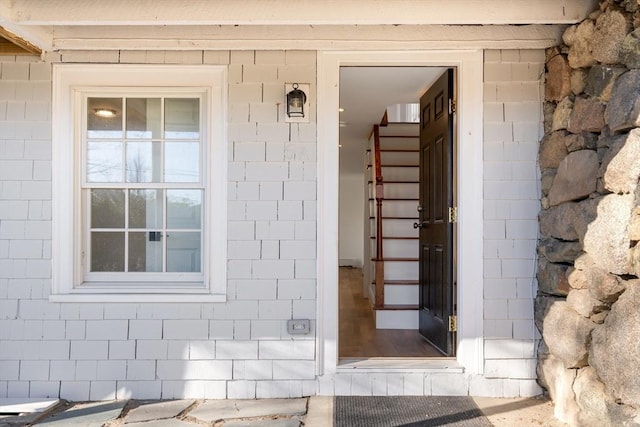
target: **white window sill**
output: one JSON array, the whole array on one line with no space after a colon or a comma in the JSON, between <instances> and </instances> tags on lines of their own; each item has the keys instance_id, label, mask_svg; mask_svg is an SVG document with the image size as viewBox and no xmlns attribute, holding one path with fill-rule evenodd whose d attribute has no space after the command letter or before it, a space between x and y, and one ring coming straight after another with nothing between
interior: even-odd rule
<instances>
[{"instance_id":1,"label":"white window sill","mask_svg":"<svg viewBox=\"0 0 640 427\"><path fill-rule=\"evenodd\" d=\"M372 359L344 358L340 358L337 368L337 373L347 373L356 370L360 373L365 372L369 373L386 372L390 370L405 372L414 372L419 371L431 373L464 373L465 369L454 357L433 357L431 358L412 358L390 359L370 358Z\"/></svg>"},{"instance_id":2,"label":"white window sill","mask_svg":"<svg viewBox=\"0 0 640 427\"><path fill-rule=\"evenodd\" d=\"M49 300L53 302L70 303L166 303L205 303L226 302L226 296L218 294L185 294L180 295L172 294L57 294L49 296Z\"/></svg>"},{"instance_id":3,"label":"white window sill","mask_svg":"<svg viewBox=\"0 0 640 427\"><path fill-rule=\"evenodd\" d=\"M203 303L226 302L226 294L216 294L200 289L189 288L183 289L135 289L125 290L121 288L117 289L93 288L81 288L75 290L71 293L65 293L51 294L48 299L53 302L72 303L88 302L89 303L143 303L147 302L154 303L158 302L161 303L173 302L180 303Z\"/></svg>"}]
</instances>

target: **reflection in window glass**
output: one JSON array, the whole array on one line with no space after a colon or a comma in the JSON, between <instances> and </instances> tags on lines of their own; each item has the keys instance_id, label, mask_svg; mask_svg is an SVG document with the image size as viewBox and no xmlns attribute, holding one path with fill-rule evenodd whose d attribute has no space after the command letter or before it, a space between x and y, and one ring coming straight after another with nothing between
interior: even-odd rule
<instances>
[{"instance_id":1,"label":"reflection in window glass","mask_svg":"<svg viewBox=\"0 0 640 427\"><path fill-rule=\"evenodd\" d=\"M133 189L129 191L129 228L160 229L163 225L162 208L163 200L162 196L163 190L149 189Z\"/></svg>"},{"instance_id":2,"label":"reflection in window glass","mask_svg":"<svg viewBox=\"0 0 640 427\"><path fill-rule=\"evenodd\" d=\"M97 142L89 141L87 148L87 182L122 182L122 174L123 170L122 159L122 142Z\"/></svg>"},{"instance_id":3,"label":"reflection in window glass","mask_svg":"<svg viewBox=\"0 0 640 427\"><path fill-rule=\"evenodd\" d=\"M167 237L167 272L201 272L201 240L199 232L171 232Z\"/></svg>"},{"instance_id":4,"label":"reflection in window glass","mask_svg":"<svg viewBox=\"0 0 640 427\"><path fill-rule=\"evenodd\" d=\"M125 247L125 232L91 232L91 271L96 272L124 272Z\"/></svg>"},{"instance_id":5,"label":"reflection in window glass","mask_svg":"<svg viewBox=\"0 0 640 427\"><path fill-rule=\"evenodd\" d=\"M201 190L172 189L167 191L167 228L174 229L201 229L202 192Z\"/></svg>"},{"instance_id":6,"label":"reflection in window glass","mask_svg":"<svg viewBox=\"0 0 640 427\"><path fill-rule=\"evenodd\" d=\"M199 130L200 126L199 119L200 115L199 98L167 98L165 101L165 138L170 139L197 139L200 137Z\"/></svg>"},{"instance_id":7,"label":"reflection in window glass","mask_svg":"<svg viewBox=\"0 0 640 427\"><path fill-rule=\"evenodd\" d=\"M87 103L87 134L89 138L122 138L122 98L88 98Z\"/></svg>"},{"instance_id":8,"label":"reflection in window glass","mask_svg":"<svg viewBox=\"0 0 640 427\"><path fill-rule=\"evenodd\" d=\"M137 272L162 272L162 233L158 231L152 232L129 232L129 246L128 271Z\"/></svg>"},{"instance_id":9,"label":"reflection in window glass","mask_svg":"<svg viewBox=\"0 0 640 427\"><path fill-rule=\"evenodd\" d=\"M199 162L200 158L199 153L200 143L168 142L165 145L165 163L164 182L199 182Z\"/></svg>"},{"instance_id":10,"label":"reflection in window glass","mask_svg":"<svg viewBox=\"0 0 640 427\"><path fill-rule=\"evenodd\" d=\"M158 98L128 98L126 102L127 109L126 118L126 138L142 139L161 138L161 100Z\"/></svg>"},{"instance_id":11,"label":"reflection in window glass","mask_svg":"<svg viewBox=\"0 0 640 427\"><path fill-rule=\"evenodd\" d=\"M160 182L161 168L161 144L158 142L128 142L126 149L126 176L127 182Z\"/></svg>"},{"instance_id":12,"label":"reflection in window glass","mask_svg":"<svg viewBox=\"0 0 640 427\"><path fill-rule=\"evenodd\" d=\"M202 273L203 207L204 192L201 178L203 148L201 139L200 98L165 98L156 94L156 97L87 97L86 128L83 134L86 177L83 188L89 211L87 233L83 237L87 245L88 270L95 273L109 272L161 273L165 272ZM100 275L96 274L96 280L111 280ZM156 280L159 275L149 275L150 280Z\"/></svg>"},{"instance_id":13,"label":"reflection in window glass","mask_svg":"<svg viewBox=\"0 0 640 427\"><path fill-rule=\"evenodd\" d=\"M91 228L125 228L125 191L120 189L91 189Z\"/></svg>"}]
</instances>

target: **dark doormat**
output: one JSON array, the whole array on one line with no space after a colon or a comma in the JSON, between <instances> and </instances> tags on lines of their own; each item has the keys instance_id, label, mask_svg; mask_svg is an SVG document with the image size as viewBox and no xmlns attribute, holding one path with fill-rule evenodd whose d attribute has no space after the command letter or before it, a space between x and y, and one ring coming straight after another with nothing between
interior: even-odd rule
<instances>
[{"instance_id":1,"label":"dark doormat","mask_svg":"<svg viewBox=\"0 0 640 427\"><path fill-rule=\"evenodd\" d=\"M462 427L491 427L492 425L470 397L399 396L336 396L334 404L334 427L390 427L394 426L413 427L451 426Z\"/></svg>"}]
</instances>

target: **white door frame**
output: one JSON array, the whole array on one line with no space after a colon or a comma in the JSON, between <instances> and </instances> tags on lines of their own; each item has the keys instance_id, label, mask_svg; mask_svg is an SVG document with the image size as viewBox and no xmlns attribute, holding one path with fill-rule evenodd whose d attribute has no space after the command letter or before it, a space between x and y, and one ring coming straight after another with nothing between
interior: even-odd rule
<instances>
[{"instance_id":1,"label":"white door frame","mask_svg":"<svg viewBox=\"0 0 640 427\"><path fill-rule=\"evenodd\" d=\"M318 75L317 107L318 143L318 237L316 367L317 375L331 375L336 373L338 362L338 268L339 112L339 78L341 66L432 66L457 68L457 146L457 193L459 207L457 229L457 299L458 329L456 361L469 373L483 374L483 235L482 228L483 126L483 50L441 50L435 51L319 51L317 57Z\"/></svg>"}]
</instances>

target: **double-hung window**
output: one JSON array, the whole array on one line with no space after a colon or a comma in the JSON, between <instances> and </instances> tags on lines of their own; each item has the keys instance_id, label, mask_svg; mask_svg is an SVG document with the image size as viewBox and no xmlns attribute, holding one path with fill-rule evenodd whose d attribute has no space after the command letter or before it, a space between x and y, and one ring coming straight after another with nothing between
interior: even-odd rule
<instances>
[{"instance_id":1,"label":"double-hung window","mask_svg":"<svg viewBox=\"0 0 640 427\"><path fill-rule=\"evenodd\" d=\"M154 300L183 301L209 299L215 301L223 299L225 288L226 248L226 145L224 128L225 118L225 70L220 67L114 66L59 65L54 70L54 98L53 261L53 299L76 301L139 301Z\"/></svg>"}]
</instances>

